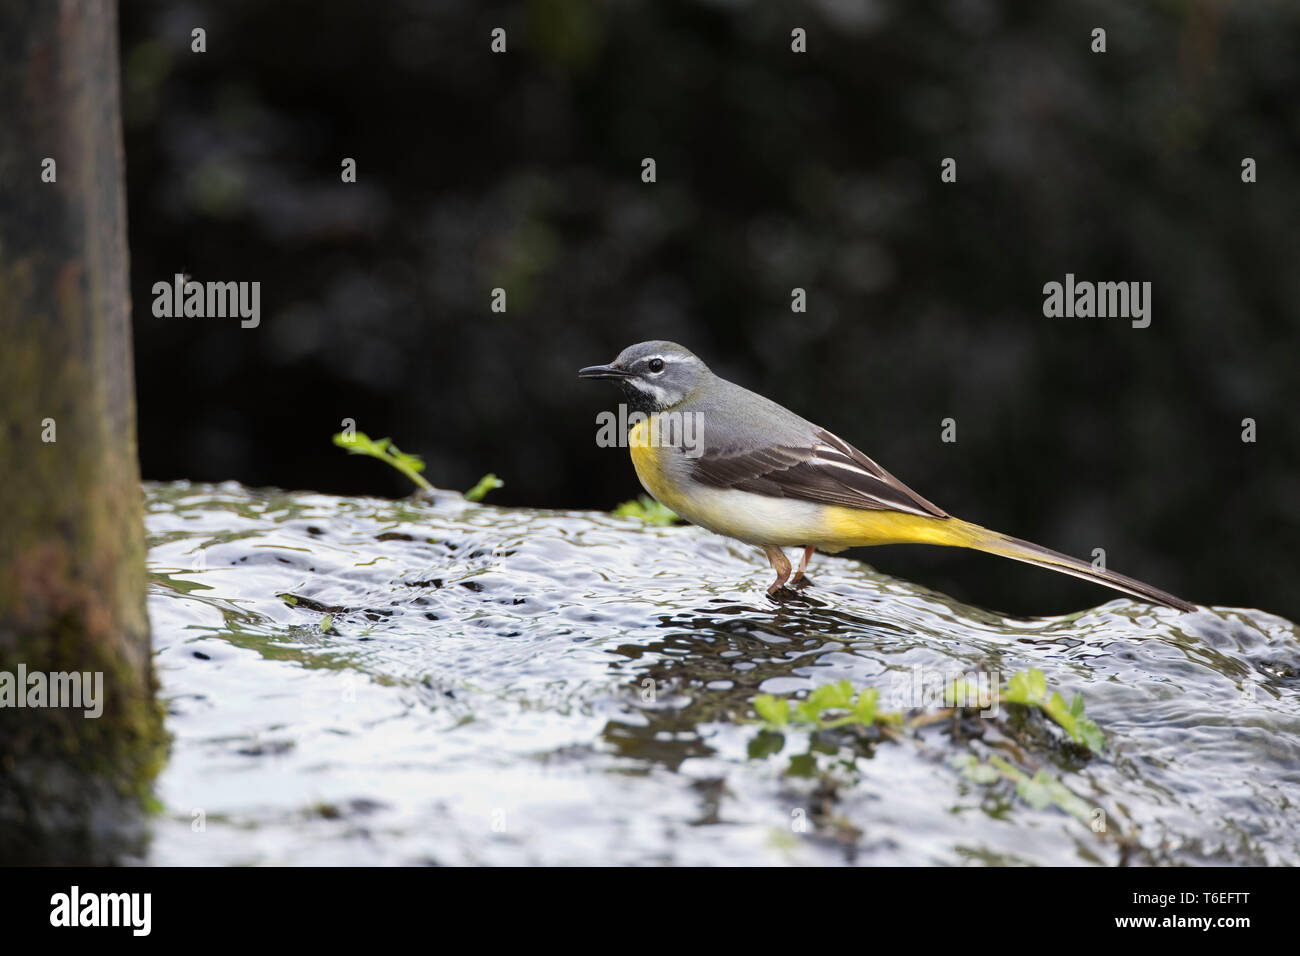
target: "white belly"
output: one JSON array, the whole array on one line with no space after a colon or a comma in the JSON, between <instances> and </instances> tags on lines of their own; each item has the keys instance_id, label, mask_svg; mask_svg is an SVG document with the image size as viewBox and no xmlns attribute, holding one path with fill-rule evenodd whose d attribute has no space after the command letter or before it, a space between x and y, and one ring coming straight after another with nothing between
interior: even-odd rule
<instances>
[{"instance_id":1,"label":"white belly","mask_svg":"<svg viewBox=\"0 0 1300 956\"><path fill-rule=\"evenodd\" d=\"M695 486L689 496L677 496L670 505L682 518L714 532L756 545L799 546L819 544L825 540L827 533L822 507L810 502L770 497L749 492Z\"/></svg>"},{"instance_id":2,"label":"white belly","mask_svg":"<svg viewBox=\"0 0 1300 956\"><path fill-rule=\"evenodd\" d=\"M690 480L691 461L673 449L653 448L646 438L649 422L643 422L629 433L629 446L633 462L642 485L654 498L686 520L714 532L756 545L799 546L813 545L825 547L830 538L824 506L810 502L765 496L750 492L710 487Z\"/></svg>"}]
</instances>

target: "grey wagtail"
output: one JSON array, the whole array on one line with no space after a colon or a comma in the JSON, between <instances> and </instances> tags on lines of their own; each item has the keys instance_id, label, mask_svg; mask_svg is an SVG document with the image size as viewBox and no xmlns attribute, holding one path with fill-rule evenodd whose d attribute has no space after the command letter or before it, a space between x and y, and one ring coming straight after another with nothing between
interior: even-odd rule
<instances>
[{"instance_id":1,"label":"grey wagtail","mask_svg":"<svg viewBox=\"0 0 1300 956\"><path fill-rule=\"evenodd\" d=\"M1058 571L1184 611L1196 610L1192 604L1144 583L1034 544L957 519L920 496L849 443L768 399L713 374L701 360L681 345L655 340L626 347L612 363L580 369L580 378L613 380L626 396L629 407L645 416L629 432L628 441L635 470L646 491L684 519L709 530L762 548L778 576L767 591L772 594L791 578L791 566L782 549L800 546L805 550L791 584L801 580L814 549L835 553L850 547L900 543L922 543L971 548ZM700 441L692 448L683 439L687 417L696 424Z\"/></svg>"}]
</instances>

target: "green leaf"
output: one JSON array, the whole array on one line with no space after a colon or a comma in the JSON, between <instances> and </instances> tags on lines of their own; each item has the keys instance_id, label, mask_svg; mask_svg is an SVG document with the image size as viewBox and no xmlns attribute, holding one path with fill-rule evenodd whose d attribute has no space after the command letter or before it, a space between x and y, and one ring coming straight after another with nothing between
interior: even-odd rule
<instances>
[{"instance_id":1,"label":"green leaf","mask_svg":"<svg viewBox=\"0 0 1300 956\"><path fill-rule=\"evenodd\" d=\"M753 705L760 718L773 727L783 727L788 725L790 717L789 704L784 698L778 698L769 694L761 694L754 698Z\"/></svg>"},{"instance_id":2,"label":"green leaf","mask_svg":"<svg viewBox=\"0 0 1300 956\"><path fill-rule=\"evenodd\" d=\"M1046 681L1043 672L1037 669L1031 669L1014 674L1010 679L1004 692L1006 702L1029 704L1041 702L1046 696Z\"/></svg>"},{"instance_id":3,"label":"green leaf","mask_svg":"<svg viewBox=\"0 0 1300 956\"><path fill-rule=\"evenodd\" d=\"M1076 739L1084 744L1095 753L1101 754L1105 746L1105 737L1098 725L1090 719L1084 718L1077 721L1078 735Z\"/></svg>"},{"instance_id":4,"label":"green leaf","mask_svg":"<svg viewBox=\"0 0 1300 956\"><path fill-rule=\"evenodd\" d=\"M874 723L877 718L877 711L880 691L876 688L867 688L860 692L852 708L853 715L864 724L869 725Z\"/></svg>"},{"instance_id":5,"label":"green leaf","mask_svg":"<svg viewBox=\"0 0 1300 956\"><path fill-rule=\"evenodd\" d=\"M363 432L357 431L350 436L342 432L333 435L333 443L352 454L360 454L375 458L388 464L401 472L421 489L430 492L434 490L432 485L419 474L426 466L418 456L401 452L388 438L373 440Z\"/></svg>"},{"instance_id":6,"label":"green leaf","mask_svg":"<svg viewBox=\"0 0 1300 956\"><path fill-rule=\"evenodd\" d=\"M1067 731L1072 738L1076 737L1075 719L1066 706L1064 700L1059 693L1054 692L1049 700L1044 704L1040 705L1042 710L1053 720Z\"/></svg>"},{"instance_id":7,"label":"green leaf","mask_svg":"<svg viewBox=\"0 0 1300 956\"><path fill-rule=\"evenodd\" d=\"M816 704L820 710L837 709L848 709L852 702L854 694L851 683L847 681L841 681L834 684L827 684L816 688L810 695L808 699L810 703Z\"/></svg>"},{"instance_id":8,"label":"green leaf","mask_svg":"<svg viewBox=\"0 0 1300 956\"><path fill-rule=\"evenodd\" d=\"M614 509L614 514L621 517L632 517L654 526L670 526L680 520L676 513L664 506L654 499L646 495L642 495L636 500L623 502Z\"/></svg>"},{"instance_id":9,"label":"green leaf","mask_svg":"<svg viewBox=\"0 0 1300 956\"><path fill-rule=\"evenodd\" d=\"M1082 695L1077 693L1067 710L1064 700L1059 693L1053 693L1052 697L1044 704L1040 705L1045 714L1065 730L1072 740L1087 747L1095 753L1101 753L1104 747L1104 736L1096 723L1084 716L1084 704Z\"/></svg>"},{"instance_id":10,"label":"green leaf","mask_svg":"<svg viewBox=\"0 0 1300 956\"><path fill-rule=\"evenodd\" d=\"M801 723L810 724L820 724L820 719L821 709L815 702L810 699L806 699L798 704L795 708L794 713L795 718Z\"/></svg>"},{"instance_id":11,"label":"green leaf","mask_svg":"<svg viewBox=\"0 0 1300 956\"><path fill-rule=\"evenodd\" d=\"M469 501L480 502L492 490L503 487L504 482L492 473L488 473L479 480L474 487L465 493L464 497Z\"/></svg>"}]
</instances>

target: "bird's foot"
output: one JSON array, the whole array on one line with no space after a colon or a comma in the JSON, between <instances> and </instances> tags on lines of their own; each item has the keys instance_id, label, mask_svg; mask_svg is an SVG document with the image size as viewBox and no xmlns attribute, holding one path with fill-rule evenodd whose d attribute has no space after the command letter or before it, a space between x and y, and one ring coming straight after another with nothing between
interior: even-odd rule
<instances>
[{"instance_id":1,"label":"bird's foot","mask_svg":"<svg viewBox=\"0 0 1300 956\"><path fill-rule=\"evenodd\" d=\"M805 576L806 569L811 556L815 549L812 545L804 548L804 553L798 568L795 572L789 583L791 587L805 587L812 584L811 580Z\"/></svg>"},{"instance_id":2,"label":"bird's foot","mask_svg":"<svg viewBox=\"0 0 1300 956\"><path fill-rule=\"evenodd\" d=\"M766 546L764 550L773 568L777 574L776 578L766 591L770 597L785 585L791 574L791 566L781 549L773 546Z\"/></svg>"}]
</instances>

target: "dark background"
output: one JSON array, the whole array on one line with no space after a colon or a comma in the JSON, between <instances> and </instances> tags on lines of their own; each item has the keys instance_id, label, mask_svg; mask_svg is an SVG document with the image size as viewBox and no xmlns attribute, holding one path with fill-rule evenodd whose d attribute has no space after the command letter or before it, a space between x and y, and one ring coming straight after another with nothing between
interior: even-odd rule
<instances>
[{"instance_id":1,"label":"dark background","mask_svg":"<svg viewBox=\"0 0 1300 956\"><path fill-rule=\"evenodd\" d=\"M344 417L425 457L433 484L464 490L489 470L507 482L490 500L500 504L607 509L641 491L625 452L594 447L595 416L616 394L574 375L635 341L665 337L689 346L721 373L840 433L950 513L1082 556L1104 546L1109 565L1201 603L1259 606L1298 619L1300 340L1300 3L1256 2L750 2L252 2L122 0L123 84L142 469L148 479L224 480L350 494L407 494L401 475L330 444ZM863 559L968 599L1015 612L1061 611L1106 599L1099 589L993 558L915 546L857 552ZM196 279L262 282L262 326L243 330L236 319L154 318L151 286L181 270ZM1083 280L1153 282L1152 327L1134 330L1125 319L1045 319L1042 286L1070 272ZM341 158L358 160L358 184L340 183ZM510 52L492 55L489 32L505 27ZM490 289L508 289L508 313L490 312ZM958 159L958 183L940 183L942 158ZM1108 53L1089 52L1093 27L1107 28ZM794 286L808 290L808 314L790 313ZM808 54L790 52L793 27L808 30ZM192 27L207 29L207 53L189 52ZM1242 157L1258 160L1258 183L1241 183ZM644 156L657 159L658 183L640 182ZM940 442L942 418L957 419L957 443ZM1258 421L1258 443L1240 441L1244 417Z\"/></svg>"}]
</instances>

